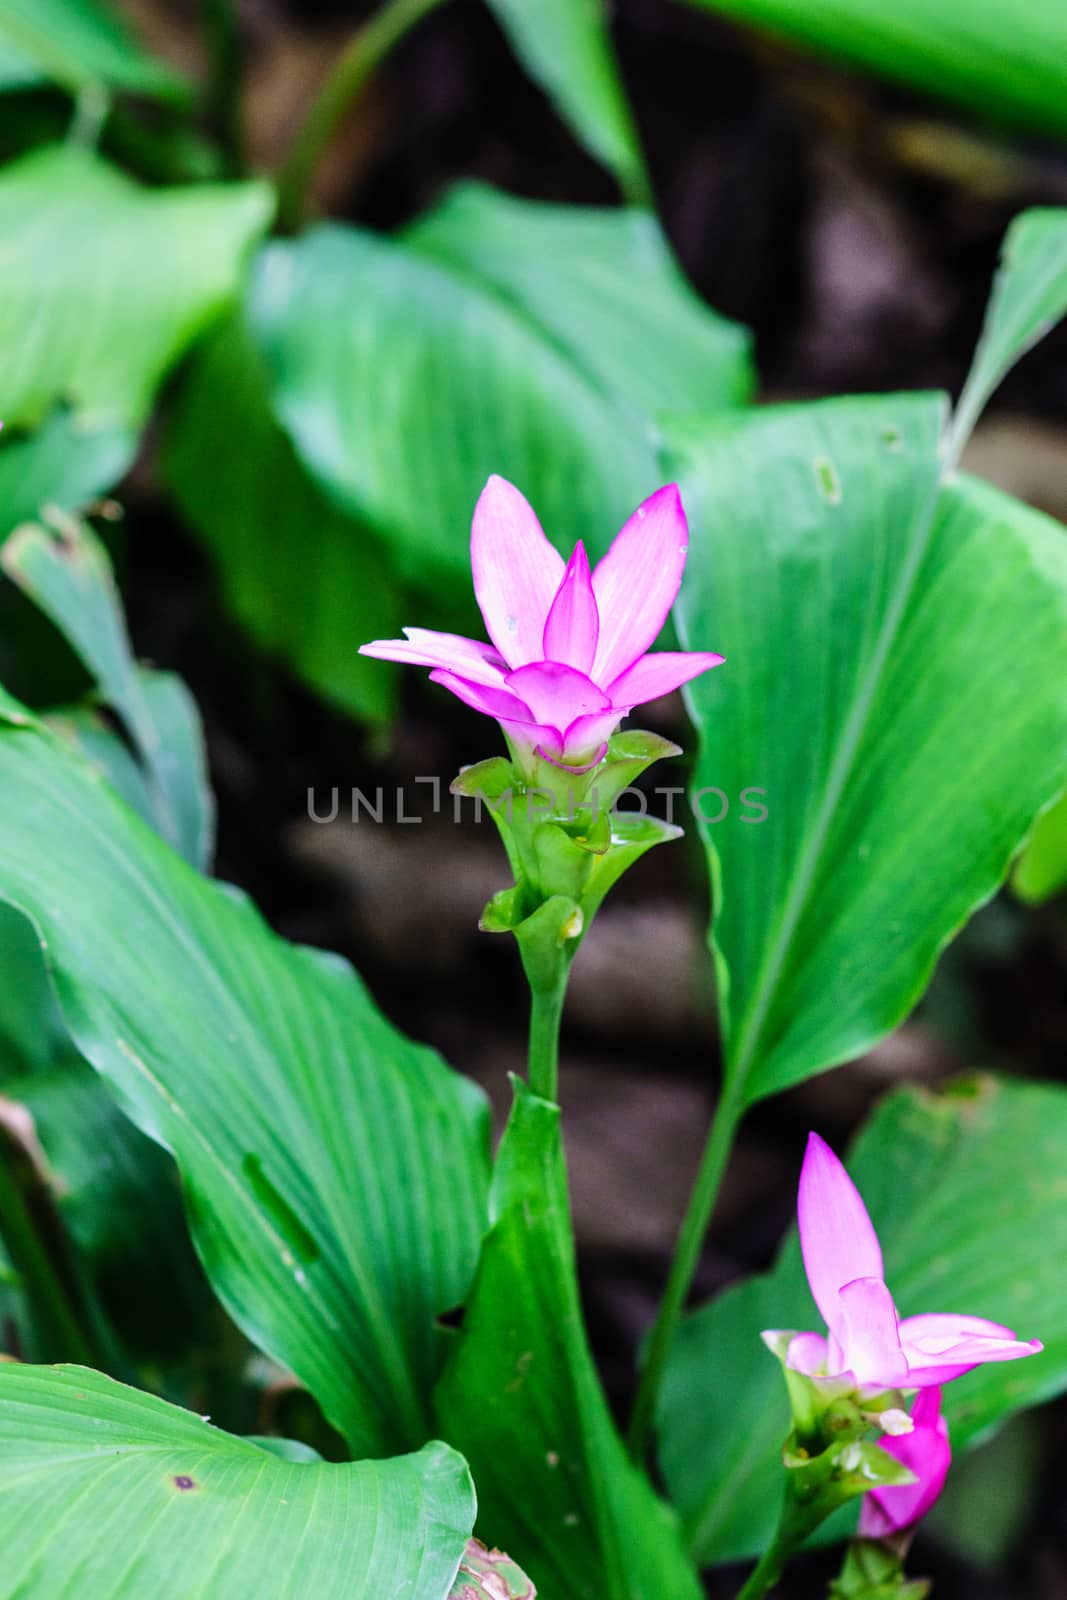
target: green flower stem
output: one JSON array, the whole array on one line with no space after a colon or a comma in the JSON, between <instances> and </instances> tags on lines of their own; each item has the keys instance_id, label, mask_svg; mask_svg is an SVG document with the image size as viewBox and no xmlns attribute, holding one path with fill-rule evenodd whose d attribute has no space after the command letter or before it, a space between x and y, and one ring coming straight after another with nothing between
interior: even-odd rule
<instances>
[{"instance_id":1,"label":"green flower stem","mask_svg":"<svg viewBox=\"0 0 1067 1600\"><path fill-rule=\"evenodd\" d=\"M5 1138L0 1129L0 1237L24 1288L34 1314L45 1333L48 1344L47 1359L69 1361L91 1366L96 1364L93 1347L74 1308L72 1290L65 1283L54 1256L35 1222L27 1184L20 1181L22 1157L12 1142Z\"/></svg>"},{"instance_id":2,"label":"green flower stem","mask_svg":"<svg viewBox=\"0 0 1067 1600\"><path fill-rule=\"evenodd\" d=\"M760 1600L776 1586L781 1577L792 1550L781 1543L780 1536L776 1537L738 1594L737 1600Z\"/></svg>"},{"instance_id":3,"label":"green flower stem","mask_svg":"<svg viewBox=\"0 0 1067 1600\"><path fill-rule=\"evenodd\" d=\"M547 987L531 987L531 1001L528 1060L528 1077L531 1090L541 1098L555 1103L558 1095L558 1073L559 1031L569 972L569 961L561 961L554 983Z\"/></svg>"},{"instance_id":4,"label":"green flower stem","mask_svg":"<svg viewBox=\"0 0 1067 1600\"><path fill-rule=\"evenodd\" d=\"M739 1592L736 1600L760 1600L775 1588L792 1556L837 1505L832 1495L807 1493L799 1488L795 1475L787 1474L786 1486L778 1524L771 1544Z\"/></svg>"},{"instance_id":5,"label":"green flower stem","mask_svg":"<svg viewBox=\"0 0 1067 1600\"><path fill-rule=\"evenodd\" d=\"M647 1452L649 1435L655 1418L666 1362L699 1260L743 1110L739 1091L727 1085L720 1098L678 1239L663 1299L648 1344L628 1432L630 1452L636 1463L643 1464Z\"/></svg>"},{"instance_id":6,"label":"green flower stem","mask_svg":"<svg viewBox=\"0 0 1067 1600\"><path fill-rule=\"evenodd\" d=\"M304 220L308 209L308 193L317 164L340 122L374 72L405 35L444 0L389 0L353 37L327 77L291 147L277 179L280 221L285 228L294 229Z\"/></svg>"}]
</instances>

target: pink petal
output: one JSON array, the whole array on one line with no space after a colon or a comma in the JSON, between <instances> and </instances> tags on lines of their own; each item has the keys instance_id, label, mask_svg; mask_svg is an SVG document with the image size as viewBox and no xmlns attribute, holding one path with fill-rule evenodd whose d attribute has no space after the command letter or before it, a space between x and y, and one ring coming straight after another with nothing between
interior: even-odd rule
<instances>
[{"instance_id":1,"label":"pink petal","mask_svg":"<svg viewBox=\"0 0 1067 1600\"><path fill-rule=\"evenodd\" d=\"M687 523L677 485L668 485L654 493L630 517L593 573L592 585L599 611L600 632L592 675L601 685L611 683L644 654L658 637L680 587L688 545Z\"/></svg>"},{"instance_id":2,"label":"pink petal","mask_svg":"<svg viewBox=\"0 0 1067 1600\"><path fill-rule=\"evenodd\" d=\"M789 1344L786 1365L790 1368L810 1376L827 1370L827 1340L821 1335L811 1332L797 1334Z\"/></svg>"},{"instance_id":3,"label":"pink petal","mask_svg":"<svg viewBox=\"0 0 1067 1600\"><path fill-rule=\"evenodd\" d=\"M570 665L584 674L588 673L593 663L599 632L599 614L592 588L588 560L583 543L579 541L568 563L546 620L543 635L543 655L545 659Z\"/></svg>"},{"instance_id":4,"label":"pink petal","mask_svg":"<svg viewBox=\"0 0 1067 1600\"><path fill-rule=\"evenodd\" d=\"M938 1429L947 1437L947 1425L941 1417L942 1394L940 1388L932 1387L919 1392L911 1408L911 1416L915 1430L930 1428Z\"/></svg>"},{"instance_id":5,"label":"pink petal","mask_svg":"<svg viewBox=\"0 0 1067 1600\"><path fill-rule=\"evenodd\" d=\"M603 712L611 708L607 696L584 674L562 663L549 661L538 661L521 667L507 675L504 681L508 690L523 700L536 720L564 730L578 718L592 712Z\"/></svg>"},{"instance_id":6,"label":"pink petal","mask_svg":"<svg viewBox=\"0 0 1067 1600\"><path fill-rule=\"evenodd\" d=\"M588 770L603 758L607 750L607 741L616 730L622 714L616 707L605 711L586 714L575 718L561 734L557 734L555 742L542 742L543 753L553 764L579 772Z\"/></svg>"},{"instance_id":7,"label":"pink petal","mask_svg":"<svg viewBox=\"0 0 1067 1600\"><path fill-rule=\"evenodd\" d=\"M551 753L564 750L564 738L557 726L537 720L525 703L506 689L502 690L464 678L446 669L436 669L430 673L431 680L445 687L472 708L496 719L521 757L540 750L551 758Z\"/></svg>"},{"instance_id":8,"label":"pink petal","mask_svg":"<svg viewBox=\"0 0 1067 1600\"><path fill-rule=\"evenodd\" d=\"M908 1363L901 1347L896 1311L888 1288L880 1276L859 1278L841 1287L839 1298L844 1323L843 1352L845 1369L853 1374L859 1384L892 1388L901 1386L908 1377Z\"/></svg>"},{"instance_id":9,"label":"pink petal","mask_svg":"<svg viewBox=\"0 0 1067 1600\"><path fill-rule=\"evenodd\" d=\"M407 636L404 640L373 641L360 647L360 653L382 659L408 664L447 668L472 681L502 686L507 666L493 645L452 634L414 628L403 630Z\"/></svg>"},{"instance_id":10,"label":"pink petal","mask_svg":"<svg viewBox=\"0 0 1067 1600\"><path fill-rule=\"evenodd\" d=\"M883 1278L882 1256L877 1236L860 1195L836 1155L816 1133L810 1133L798 1192L798 1224L806 1274L815 1301L830 1330L843 1343L842 1316L838 1293L843 1285L857 1279Z\"/></svg>"},{"instance_id":11,"label":"pink petal","mask_svg":"<svg viewBox=\"0 0 1067 1600\"><path fill-rule=\"evenodd\" d=\"M562 748L562 736L559 730L552 726L537 723L519 722L501 718L499 724L519 756L521 764L525 765L523 758L536 755L553 762L551 752Z\"/></svg>"},{"instance_id":12,"label":"pink petal","mask_svg":"<svg viewBox=\"0 0 1067 1600\"><path fill-rule=\"evenodd\" d=\"M911 1411L914 1428L911 1434L882 1439L879 1446L914 1473L917 1480L914 1484L874 1490L864 1496L859 1527L860 1537L885 1538L914 1525L929 1511L941 1493L951 1462L951 1451L947 1427L940 1415L941 1391L935 1387L922 1391Z\"/></svg>"},{"instance_id":13,"label":"pink petal","mask_svg":"<svg viewBox=\"0 0 1067 1600\"><path fill-rule=\"evenodd\" d=\"M607 692L613 704L630 708L646 703L670 692L698 675L723 663L725 658L712 652L660 652L643 656L608 686Z\"/></svg>"},{"instance_id":14,"label":"pink petal","mask_svg":"<svg viewBox=\"0 0 1067 1600\"><path fill-rule=\"evenodd\" d=\"M908 1385L923 1387L945 1383L981 1364L1018 1359L1040 1352L1043 1348L1041 1341L1019 1341L1011 1329L982 1318L963 1314L931 1313L904 1319L900 1325L901 1340L909 1365Z\"/></svg>"},{"instance_id":15,"label":"pink petal","mask_svg":"<svg viewBox=\"0 0 1067 1600\"><path fill-rule=\"evenodd\" d=\"M512 669L542 658L545 622L564 573L563 559L546 538L530 505L514 486L496 475L490 478L477 503L472 524L471 559L475 591L489 635Z\"/></svg>"},{"instance_id":16,"label":"pink petal","mask_svg":"<svg viewBox=\"0 0 1067 1600\"><path fill-rule=\"evenodd\" d=\"M431 681L440 684L474 709L499 720L505 719L527 727L532 726L537 720L523 701L507 690L476 682L440 667L430 673Z\"/></svg>"},{"instance_id":17,"label":"pink petal","mask_svg":"<svg viewBox=\"0 0 1067 1600\"><path fill-rule=\"evenodd\" d=\"M1016 1335L1012 1329L984 1318L965 1314L943 1313L925 1313L901 1320L902 1339L915 1341L922 1340L931 1352L947 1348L962 1338L977 1335L999 1339L1014 1340Z\"/></svg>"}]
</instances>

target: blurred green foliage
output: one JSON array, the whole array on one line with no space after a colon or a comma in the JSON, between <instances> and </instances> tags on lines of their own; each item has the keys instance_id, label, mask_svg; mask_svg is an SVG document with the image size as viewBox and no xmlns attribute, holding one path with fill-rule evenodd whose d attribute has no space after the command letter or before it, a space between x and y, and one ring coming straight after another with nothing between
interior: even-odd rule
<instances>
[{"instance_id":1,"label":"blurred green foliage","mask_svg":"<svg viewBox=\"0 0 1067 1600\"><path fill-rule=\"evenodd\" d=\"M1059 0L1017 0L1008 7L999 0L971 0L964 6L953 0L818 0L690 0L691 4L712 9L745 24L797 42L832 59L843 60L967 108L978 120L1060 136L1067 134L1067 13Z\"/></svg>"}]
</instances>

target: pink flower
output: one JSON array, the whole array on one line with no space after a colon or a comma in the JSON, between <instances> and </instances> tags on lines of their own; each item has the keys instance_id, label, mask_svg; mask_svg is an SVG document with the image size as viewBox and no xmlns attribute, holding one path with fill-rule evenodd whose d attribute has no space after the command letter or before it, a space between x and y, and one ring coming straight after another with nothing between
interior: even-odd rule
<instances>
[{"instance_id":1,"label":"pink flower","mask_svg":"<svg viewBox=\"0 0 1067 1600\"><path fill-rule=\"evenodd\" d=\"M900 1320L885 1280L879 1241L861 1197L839 1160L821 1138L811 1133L799 1184L798 1221L804 1265L813 1297L828 1326L828 1337L809 1332L797 1335L788 1346L787 1366L810 1375L850 1376L857 1385L881 1389L913 1389L941 1385L983 1363L1016 1359L1042 1351L1040 1341L1018 1341L1012 1330L980 1317L950 1313L926 1313Z\"/></svg>"},{"instance_id":2,"label":"pink flower","mask_svg":"<svg viewBox=\"0 0 1067 1600\"><path fill-rule=\"evenodd\" d=\"M910 1433L882 1439L879 1446L913 1473L917 1481L913 1484L872 1489L864 1496L859 1525L860 1538L883 1539L913 1527L932 1507L941 1493L951 1462L951 1452L947 1425L941 1414L941 1388L934 1385L920 1390L911 1412L913 1428Z\"/></svg>"},{"instance_id":3,"label":"pink flower","mask_svg":"<svg viewBox=\"0 0 1067 1600\"><path fill-rule=\"evenodd\" d=\"M535 755L579 772L602 760L608 739L632 708L654 699L724 661L711 652L647 652L661 631L679 589L687 554L688 526L677 487L671 484L657 491L636 510L592 573L581 541L566 564L544 534L530 505L515 487L493 475L479 498L473 517L471 555L475 592L492 644L423 629L405 628L406 639L369 642L360 653L432 668L431 677L475 709L497 719L518 758L528 764Z\"/></svg>"}]
</instances>

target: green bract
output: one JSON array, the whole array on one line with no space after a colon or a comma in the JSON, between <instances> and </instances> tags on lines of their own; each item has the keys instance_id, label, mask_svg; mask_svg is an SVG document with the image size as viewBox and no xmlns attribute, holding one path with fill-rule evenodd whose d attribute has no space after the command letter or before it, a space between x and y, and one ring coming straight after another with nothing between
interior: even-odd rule
<instances>
[{"instance_id":1,"label":"green bract","mask_svg":"<svg viewBox=\"0 0 1067 1600\"><path fill-rule=\"evenodd\" d=\"M655 761L681 753L677 746L653 734L631 729L611 737L605 759L586 773L573 774L543 759L538 763L535 782L505 758L492 758L464 770L452 785L452 792L488 809L504 841L516 883L492 897L480 923L487 932L513 932L518 940L528 976L535 990L551 988L570 962L605 895L624 872L651 847L681 837L681 829L646 814L613 810L618 797Z\"/></svg>"}]
</instances>

